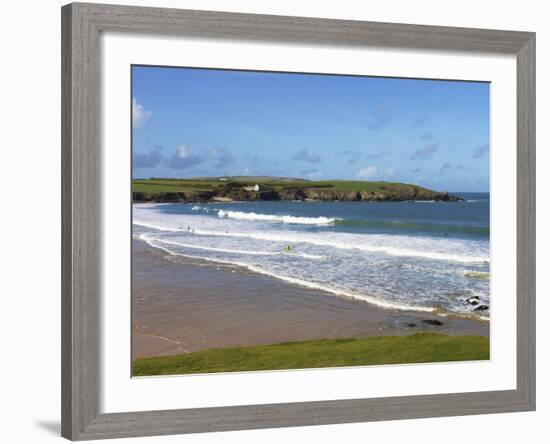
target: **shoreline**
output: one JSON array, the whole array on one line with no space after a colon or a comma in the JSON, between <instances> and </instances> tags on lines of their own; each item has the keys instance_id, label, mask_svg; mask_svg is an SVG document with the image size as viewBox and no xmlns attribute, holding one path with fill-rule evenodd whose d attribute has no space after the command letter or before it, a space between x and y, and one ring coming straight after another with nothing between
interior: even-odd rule
<instances>
[{"instance_id":1,"label":"shoreline","mask_svg":"<svg viewBox=\"0 0 550 444\"><path fill-rule=\"evenodd\" d=\"M380 300L375 296L369 294L357 295L344 291L337 290L326 287L321 284L316 284L296 278L281 276L264 270L258 269L256 266L237 263L232 263L212 258L199 258L183 254L175 254L171 252L166 248L158 245L153 246L149 244L143 239L139 239L147 244L150 248L160 250L169 256L177 257L184 261L197 262L207 264L213 267L226 267L237 270L243 273L251 273L280 281L294 287L302 288L320 292L326 295L330 295L342 299L363 303L381 309L400 312L404 312L425 313L427 317L431 314L446 318L454 318L489 322L491 318L480 315L476 316L471 316L446 310L426 307L419 307L415 308L384 301ZM470 274L484 273L486 272L470 272Z\"/></svg>"},{"instance_id":2,"label":"shoreline","mask_svg":"<svg viewBox=\"0 0 550 444\"><path fill-rule=\"evenodd\" d=\"M339 297L317 289L306 288L268 276L232 266L217 264L171 255L138 239L132 239L132 352L133 358L172 355L210 349L262 345L291 341L379 336L404 335L427 331L455 335L489 336L489 322L434 313L388 309L366 302Z\"/></svg>"}]
</instances>

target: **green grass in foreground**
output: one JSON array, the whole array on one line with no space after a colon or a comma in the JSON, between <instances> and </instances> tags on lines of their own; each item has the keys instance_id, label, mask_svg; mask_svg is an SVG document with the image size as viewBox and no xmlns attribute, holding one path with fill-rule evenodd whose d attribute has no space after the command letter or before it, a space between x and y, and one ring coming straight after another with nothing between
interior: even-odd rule
<instances>
[{"instance_id":1,"label":"green grass in foreground","mask_svg":"<svg viewBox=\"0 0 550 444\"><path fill-rule=\"evenodd\" d=\"M133 376L140 376L263 370L272 370L392 364L455 361L484 360L489 359L489 339L482 336L451 336L433 333L417 333L409 336L393 336L352 339L331 339L281 343L277 344L235 348L219 348L172 356L144 358L136 359L133 364Z\"/></svg>"}]
</instances>

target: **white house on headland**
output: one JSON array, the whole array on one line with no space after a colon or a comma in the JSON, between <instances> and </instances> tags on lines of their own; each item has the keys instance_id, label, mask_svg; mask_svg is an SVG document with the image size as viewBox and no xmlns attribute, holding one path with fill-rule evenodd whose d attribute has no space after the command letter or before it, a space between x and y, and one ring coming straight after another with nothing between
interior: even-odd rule
<instances>
[{"instance_id":1,"label":"white house on headland","mask_svg":"<svg viewBox=\"0 0 550 444\"><path fill-rule=\"evenodd\" d=\"M244 190L249 191L254 191L258 192L260 189L259 185L257 184L253 185L255 186L243 186Z\"/></svg>"}]
</instances>

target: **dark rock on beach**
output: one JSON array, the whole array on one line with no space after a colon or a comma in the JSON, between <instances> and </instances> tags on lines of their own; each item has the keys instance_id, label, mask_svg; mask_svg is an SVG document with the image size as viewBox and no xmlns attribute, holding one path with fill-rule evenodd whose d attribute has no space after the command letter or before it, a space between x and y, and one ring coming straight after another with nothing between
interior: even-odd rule
<instances>
[{"instance_id":1,"label":"dark rock on beach","mask_svg":"<svg viewBox=\"0 0 550 444\"><path fill-rule=\"evenodd\" d=\"M426 324L435 326L439 326L443 324L442 322L436 319L426 319L421 321Z\"/></svg>"},{"instance_id":2,"label":"dark rock on beach","mask_svg":"<svg viewBox=\"0 0 550 444\"><path fill-rule=\"evenodd\" d=\"M475 311L484 311L489 309L489 306L485 305L481 305L477 306L474 310Z\"/></svg>"}]
</instances>

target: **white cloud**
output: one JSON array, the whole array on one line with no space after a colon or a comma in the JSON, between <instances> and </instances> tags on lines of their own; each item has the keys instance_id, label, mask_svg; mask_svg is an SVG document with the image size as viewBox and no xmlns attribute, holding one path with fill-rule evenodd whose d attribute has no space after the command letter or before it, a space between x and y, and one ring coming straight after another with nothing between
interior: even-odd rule
<instances>
[{"instance_id":1,"label":"white cloud","mask_svg":"<svg viewBox=\"0 0 550 444\"><path fill-rule=\"evenodd\" d=\"M132 123L134 128L143 128L151 116L153 111L146 111L142 105L137 103L137 99L133 98L132 105Z\"/></svg>"},{"instance_id":2,"label":"white cloud","mask_svg":"<svg viewBox=\"0 0 550 444\"><path fill-rule=\"evenodd\" d=\"M370 180L386 180L392 176L393 176L394 172L393 168L389 167L380 169L375 166L367 166L360 169L358 175L359 179Z\"/></svg>"},{"instance_id":3,"label":"white cloud","mask_svg":"<svg viewBox=\"0 0 550 444\"><path fill-rule=\"evenodd\" d=\"M361 178L366 179L370 179L377 175L378 171L376 167L372 166L367 166L361 169L360 170L358 176Z\"/></svg>"},{"instance_id":4,"label":"white cloud","mask_svg":"<svg viewBox=\"0 0 550 444\"><path fill-rule=\"evenodd\" d=\"M190 158L188 157L192 156L192 152L191 148L190 148L185 145L180 145L177 150L176 152L178 157L181 159Z\"/></svg>"}]
</instances>

